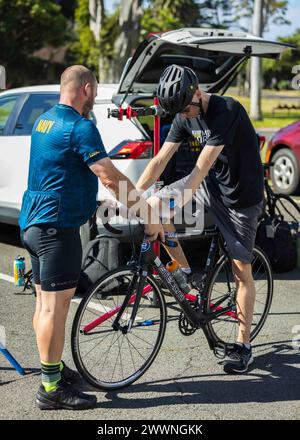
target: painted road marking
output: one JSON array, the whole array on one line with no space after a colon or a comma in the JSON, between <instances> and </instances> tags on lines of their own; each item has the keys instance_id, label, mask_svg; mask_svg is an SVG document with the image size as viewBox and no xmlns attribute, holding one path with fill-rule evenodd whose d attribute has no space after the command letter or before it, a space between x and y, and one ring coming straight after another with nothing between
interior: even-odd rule
<instances>
[{"instance_id":1,"label":"painted road marking","mask_svg":"<svg viewBox=\"0 0 300 440\"><path fill-rule=\"evenodd\" d=\"M88 307L95 310L106 313L112 310L112 308L101 306L101 305L94 302L90 302ZM1 273L0 274L0 279L14 284L14 278L8 275ZM81 299L74 298L70 301L79 304L81 301ZM129 314L125 314L121 317L124 319L129 319L130 317L130 315ZM135 320L142 321L142 320L143 319L137 316Z\"/></svg>"},{"instance_id":2,"label":"painted road marking","mask_svg":"<svg viewBox=\"0 0 300 440\"><path fill-rule=\"evenodd\" d=\"M89 303L88 308L99 311L103 313L111 312L110 311L114 309L112 308L103 306L92 301L90 302ZM122 319L128 319L131 317L131 313L130 315L126 313L122 315ZM80 304L79 303L81 302L81 299L73 298L71 301L71 302ZM136 317L135 319L139 321L142 321L143 319L137 316Z\"/></svg>"},{"instance_id":3,"label":"painted road marking","mask_svg":"<svg viewBox=\"0 0 300 440\"><path fill-rule=\"evenodd\" d=\"M13 283L14 283L14 277L12 277L8 275L0 273L0 279L1 279L8 282Z\"/></svg>"}]
</instances>

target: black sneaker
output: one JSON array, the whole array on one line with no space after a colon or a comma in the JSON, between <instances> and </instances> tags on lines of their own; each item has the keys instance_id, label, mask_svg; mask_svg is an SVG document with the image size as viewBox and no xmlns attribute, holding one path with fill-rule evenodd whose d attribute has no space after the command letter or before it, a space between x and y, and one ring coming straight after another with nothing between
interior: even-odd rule
<instances>
[{"instance_id":1,"label":"black sneaker","mask_svg":"<svg viewBox=\"0 0 300 440\"><path fill-rule=\"evenodd\" d=\"M252 348L248 348L244 345L234 344L233 349L227 353L226 360L224 364L224 371L229 374L240 374L248 372L248 367L254 362L254 358L252 356Z\"/></svg>"},{"instance_id":2,"label":"black sneaker","mask_svg":"<svg viewBox=\"0 0 300 440\"><path fill-rule=\"evenodd\" d=\"M95 408L97 401L96 397L92 395L85 394L79 391L72 387L72 385L66 383L65 381L61 380L58 384L58 388L55 390L50 392L46 392L43 385L41 385L36 396L36 402L39 409L44 410L55 410L59 409L78 410L84 410L91 409Z\"/></svg>"},{"instance_id":3,"label":"black sneaker","mask_svg":"<svg viewBox=\"0 0 300 440\"><path fill-rule=\"evenodd\" d=\"M61 378L65 381L70 384L75 384L81 381L82 378L78 372L73 370L66 365L64 361L60 361L63 363L64 367L62 371L61 372Z\"/></svg>"}]
</instances>

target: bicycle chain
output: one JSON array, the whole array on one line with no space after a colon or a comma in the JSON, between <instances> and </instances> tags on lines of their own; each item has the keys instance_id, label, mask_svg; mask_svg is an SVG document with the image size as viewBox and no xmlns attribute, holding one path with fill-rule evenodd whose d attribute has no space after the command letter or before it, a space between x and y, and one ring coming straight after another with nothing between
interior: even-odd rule
<instances>
[{"instance_id":1,"label":"bicycle chain","mask_svg":"<svg viewBox=\"0 0 300 440\"><path fill-rule=\"evenodd\" d=\"M199 327L195 326L188 320L183 312L181 312L179 316L178 324L179 328L179 331L185 336L189 336L195 333L195 332L198 328ZM199 309L199 307L197 304L193 303L189 304L195 309Z\"/></svg>"}]
</instances>

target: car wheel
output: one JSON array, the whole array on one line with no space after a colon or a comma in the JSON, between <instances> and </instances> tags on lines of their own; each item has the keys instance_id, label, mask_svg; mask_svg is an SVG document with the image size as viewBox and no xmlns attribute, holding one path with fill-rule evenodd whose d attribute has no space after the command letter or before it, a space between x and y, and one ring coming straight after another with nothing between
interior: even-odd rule
<instances>
[{"instance_id":1,"label":"car wheel","mask_svg":"<svg viewBox=\"0 0 300 440\"><path fill-rule=\"evenodd\" d=\"M286 194L295 194L299 189L299 179L300 175L298 163L296 158L293 152L287 148L283 148L275 153L271 160L275 164L271 168L271 178L275 192Z\"/></svg>"}]
</instances>

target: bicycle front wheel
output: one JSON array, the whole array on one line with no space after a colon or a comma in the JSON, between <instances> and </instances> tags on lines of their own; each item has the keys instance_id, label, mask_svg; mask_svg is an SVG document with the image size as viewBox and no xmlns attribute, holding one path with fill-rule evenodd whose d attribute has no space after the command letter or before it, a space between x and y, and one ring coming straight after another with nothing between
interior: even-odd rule
<instances>
[{"instance_id":1,"label":"bicycle front wheel","mask_svg":"<svg viewBox=\"0 0 300 440\"><path fill-rule=\"evenodd\" d=\"M221 310L231 306L231 310L219 316L208 323L208 329L212 339L216 343L232 344L237 340L239 324L237 305L238 307L237 289L235 284L231 265L231 261L228 257L222 256L215 268L211 281L208 293L207 312L211 313L216 310L215 304L219 304L217 310ZM256 337L262 328L267 318L272 301L273 291L273 276L271 267L269 262L263 251L256 246L253 251L252 272L256 293L250 337L251 341Z\"/></svg>"},{"instance_id":2,"label":"bicycle front wheel","mask_svg":"<svg viewBox=\"0 0 300 440\"><path fill-rule=\"evenodd\" d=\"M73 323L71 344L74 361L77 368L87 382L99 389L108 390L118 389L131 384L143 375L153 362L158 353L164 337L166 325L166 307L164 297L154 279L149 274L143 291L135 320L130 331L126 332L126 327L129 321L135 301L139 275L137 269L126 266L110 272L100 279L89 291L87 295L81 302L77 310ZM114 329L113 324L124 301L129 295L129 302L119 321L119 329Z\"/></svg>"}]
</instances>

